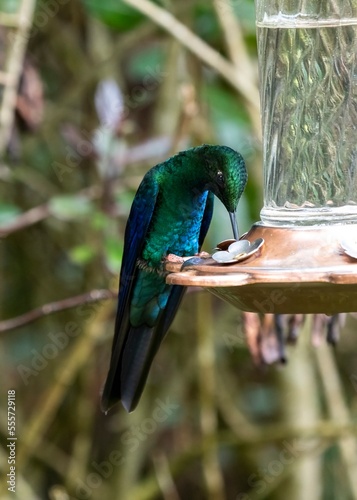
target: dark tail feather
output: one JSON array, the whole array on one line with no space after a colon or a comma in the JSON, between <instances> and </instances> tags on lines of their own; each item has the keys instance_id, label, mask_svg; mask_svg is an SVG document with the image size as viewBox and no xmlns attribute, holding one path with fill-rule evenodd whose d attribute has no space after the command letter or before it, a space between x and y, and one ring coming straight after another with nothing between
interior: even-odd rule
<instances>
[{"instance_id":1,"label":"dark tail feather","mask_svg":"<svg viewBox=\"0 0 357 500\"><path fill-rule=\"evenodd\" d=\"M141 395L153 360L158 349L167 331L173 320L186 288L175 285L172 288L167 305L157 325L153 327L149 327L144 325L137 327L133 327L127 324L127 328L120 324L122 330L118 330L111 359L109 372L105 384L102 396L101 406L103 411L106 412L120 400L127 411L130 412L134 410L137 405Z\"/></svg>"},{"instance_id":2,"label":"dark tail feather","mask_svg":"<svg viewBox=\"0 0 357 500\"><path fill-rule=\"evenodd\" d=\"M142 393L152 362L157 350L154 340L154 328L142 326L135 328L131 328L129 332L123 353L121 375L121 400L124 407L128 412L133 411L137 405Z\"/></svg>"},{"instance_id":3,"label":"dark tail feather","mask_svg":"<svg viewBox=\"0 0 357 500\"><path fill-rule=\"evenodd\" d=\"M106 413L121 399L120 388L120 364L115 363L115 364L111 362L110 368L107 376L103 391L101 398L101 408L104 413Z\"/></svg>"},{"instance_id":4,"label":"dark tail feather","mask_svg":"<svg viewBox=\"0 0 357 500\"><path fill-rule=\"evenodd\" d=\"M105 385L102 397L102 409L106 412L120 399L124 407L128 412L133 411L137 405L143 390L152 362L157 350L154 340L154 328L143 326L138 327L130 327L127 336L126 342L118 362L111 362L111 367Z\"/></svg>"},{"instance_id":5,"label":"dark tail feather","mask_svg":"<svg viewBox=\"0 0 357 500\"><path fill-rule=\"evenodd\" d=\"M158 325L152 328L143 326L130 329L123 353L122 363L121 384L121 396L122 404L128 412L133 411L137 405L143 390L152 363L157 351L161 344L165 335L173 320L186 288L179 286L173 286L168 301L167 305L159 321Z\"/></svg>"}]
</instances>

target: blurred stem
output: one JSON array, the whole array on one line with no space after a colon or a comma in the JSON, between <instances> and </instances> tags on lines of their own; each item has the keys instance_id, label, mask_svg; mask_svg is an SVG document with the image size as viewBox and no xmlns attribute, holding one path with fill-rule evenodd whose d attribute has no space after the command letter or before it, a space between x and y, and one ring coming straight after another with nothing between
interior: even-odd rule
<instances>
[{"instance_id":1,"label":"blurred stem","mask_svg":"<svg viewBox=\"0 0 357 500\"><path fill-rule=\"evenodd\" d=\"M228 388L233 387L234 381L227 377L228 374L224 374L223 369L219 371L219 377L217 391L216 395L220 412L227 425L237 437L238 439L250 437L253 440L258 437L260 433L260 428L249 420L241 410L236 405ZM239 393L239 389L235 388Z\"/></svg>"},{"instance_id":2,"label":"blurred stem","mask_svg":"<svg viewBox=\"0 0 357 500\"><path fill-rule=\"evenodd\" d=\"M255 89L254 92L258 94L257 75L257 71L248 52L244 39L239 20L235 13L232 2L228 1L224 2L224 8L222 8L222 0L214 0L213 3L217 17L221 26L225 40L229 56L239 74L244 75L246 79L250 81L251 86ZM261 137L261 122L259 108L256 104L247 103L247 107L253 126L256 137Z\"/></svg>"},{"instance_id":3,"label":"blurred stem","mask_svg":"<svg viewBox=\"0 0 357 500\"><path fill-rule=\"evenodd\" d=\"M296 460L304 459L307 454L315 454L319 453L329 445L328 440L335 440L341 437L357 431L357 424L351 424L347 426L341 426L338 422L328 421L319 421L312 427L308 428L299 426L294 428L286 426L280 423L271 425L261 426L255 436L251 435L250 436L242 435L239 437L230 431L218 433L214 438L215 442L219 442L222 447L231 447L235 448L245 446L257 446L275 442L280 443L285 440L304 439L312 440L317 438L325 440L316 444L316 446L309 444L306 450L302 451ZM169 461L170 468L173 478L177 477L196 460L212 449L212 437L208 436L199 440L192 442L190 447L184 450L180 455ZM160 494L160 488L157 481L156 475L152 474L149 477L139 483L136 487L131 490L129 498L135 498L135 500L152 500L157 498ZM264 498L270 491L274 491L283 478L288 476L297 463L295 461L285 468L282 474L276 477L276 481L272 481L271 486L264 490L263 494L255 494L248 497L252 500L256 500ZM308 500L313 497L307 497Z\"/></svg>"},{"instance_id":4,"label":"blurred stem","mask_svg":"<svg viewBox=\"0 0 357 500\"><path fill-rule=\"evenodd\" d=\"M81 477L85 477L85 474L91 453L92 449L92 442L90 438L94 424L94 418L96 413L93 409L92 401L90 394L93 383L92 378L92 365L84 367L80 374L80 382L81 388L76 403L73 408L73 417L76 422L80 423L74 436L71 455L67 464L67 471L64 482L66 486L70 488L76 484L76 480ZM89 354L89 358L93 358L93 349Z\"/></svg>"},{"instance_id":5,"label":"blurred stem","mask_svg":"<svg viewBox=\"0 0 357 500\"><path fill-rule=\"evenodd\" d=\"M267 498L273 498L269 495L274 494L280 485L282 492L281 497L285 500L288 498L284 493L289 491L285 489L285 485L288 484L289 478L293 476L295 468L298 467L308 459L315 457L321 456L326 449L327 445L319 443L311 446L303 452L291 463L286 465L281 473L274 476L269 476L269 481L265 483L265 487L263 490L259 489L252 492L249 497L249 500L264 500ZM310 497L309 495L308 499L318 500L318 497ZM274 499L280 496L274 495Z\"/></svg>"},{"instance_id":6,"label":"blurred stem","mask_svg":"<svg viewBox=\"0 0 357 500\"><path fill-rule=\"evenodd\" d=\"M52 215L51 208L49 204L51 200L48 202L28 210L18 216L8 223L0 226L0 237L6 237L11 234L26 228L43 220ZM94 200L99 198L102 194L102 189L97 185L93 185L89 187L82 189L71 195L85 198L88 200Z\"/></svg>"},{"instance_id":7,"label":"blurred stem","mask_svg":"<svg viewBox=\"0 0 357 500\"><path fill-rule=\"evenodd\" d=\"M310 342L312 319L311 315L307 315L300 335L299 342L293 349L290 356L288 366L280 372L280 386L282 390L282 406L284 418L284 424L293 427L311 428L316 424L319 418L318 390L313 365L312 349ZM298 500L305 500L309 498L317 499L321 498L321 468L320 457L307 455L298 460L291 471L291 475L284 480L284 485L279 491L281 499Z\"/></svg>"},{"instance_id":8,"label":"blurred stem","mask_svg":"<svg viewBox=\"0 0 357 500\"><path fill-rule=\"evenodd\" d=\"M17 218L6 225L0 227L0 237L4 237L10 234L28 227L41 221L50 216L50 211L49 207L47 203L41 205L34 207L30 209L16 217Z\"/></svg>"},{"instance_id":9,"label":"blurred stem","mask_svg":"<svg viewBox=\"0 0 357 500\"><path fill-rule=\"evenodd\" d=\"M16 14L16 32L9 46L9 53L7 57L7 69L5 85L2 97L2 101L0 111L0 154L3 154L6 147L9 141L13 126L14 114L17 98L18 86L23 67L23 62L29 36L29 31L31 27L36 0L22 0L18 11Z\"/></svg>"},{"instance_id":10,"label":"blurred stem","mask_svg":"<svg viewBox=\"0 0 357 500\"><path fill-rule=\"evenodd\" d=\"M236 90L238 90L245 99L250 105L259 109L259 93L257 89L245 75L238 72L232 63L231 63L218 52L206 43L183 24L179 21L169 12L148 0L122 0L127 4L141 12L168 32L190 51L206 64L211 67L230 83Z\"/></svg>"},{"instance_id":11,"label":"blurred stem","mask_svg":"<svg viewBox=\"0 0 357 500\"><path fill-rule=\"evenodd\" d=\"M171 474L167 457L164 453L159 453L154 456L154 465L157 478L160 489L164 500L179 500L179 496Z\"/></svg>"},{"instance_id":12,"label":"blurred stem","mask_svg":"<svg viewBox=\"0 0 357 500\"><path fill-rule=\"evenodd\" d=\"M215 11L223 32L227 48L230 58L239 71L243 72L250 80L254 81L256 73L251 58L248 53L245 43L239 20L234 11L233 3L228 1L224 3L224 8L222 8L222 2L219 0L213 0L213 3Z\"/></svg>"},{"instance_id":13,"label":"blurred stem","mask_svg":"<svg viewBox=\"0 0 357 500\"><path fill-rule=\"evenodd\" d=\"M96 302L108 299L113 299L117 297L117 293L106 289L101 289L97 290L93 290L83 294L57 301L45 304L37 308L27 312L19 316L6 320L0 322L0 333L7 332L28 324L36 320L45 316L69 309L77 307L80 305Z\"/></svg>"},{"instance_id":14,"label":"blurred stem","mask_svg":"<svg viewBox=\"0 0 357 500\"><path fill-rule=\"evenodd\" d=\"M203 472L206 484L208 494L207 498L211 500L224 500L224 483L218 458L217 423L217 413L215 403L215 384L216 386L215 374L214 327L213 329L212 299L211 295L207 293L199 293L197 297L197 361L200 410L200 426L203 439L209 439L210 445L203 453L202 460Z\"/></svg>"},{"instance_id":15,"label":"blurred stem","mask_svg":"<svg viewBox=\"0 0 357 500\"><path fill-rule=\"evenodd\" d=\"M107 60L111 56L113 43L111 39L111 33L108 31L103 23L94 17L88 16L88 47L91 58L96 63L100 61ZM102 76L103 80L106 77L112 77L116 67L114 66L110 69L108 65L105 72Z\"/></svg>"},{"instance_id":16,"label":"blurred stem","mask_svg":"<svg viewBox=\"0 0 357 500\"><path fill-rule=\"evenodd\" d=\"M324 343L315 350L315 355L318 368L324 390L328 411L332 418L337 421L342 425L351 425L352 419L345 400L344 393L339 374L331 347ZM357 449L356 436L352 436L357 433L351 430L351 435L341 438L338 443L342 460L344 464L344 468L349 484L352 496L350 497L357 500Z\"/></svg>"},{"instance_id":17,"label":"blurred stem","mask_svg":"<svg viewBox=\"0 0 357 500\"><path fill-rule=\"evenodd\" d=\"M173 136L175 132L179 118L181 109L181 103L179 97L179 87L185 79L186 73L184 69L185 61L182 47L175 39L169 39L166 54L166 58L164 70L166 76L163 79L160 85L158 100L154 117L154 135L166 135Z\"/></svg>"},{"instance_id":18,"label":"blurred stem","mask_svg":"<svg viewBox=\"0 0 357 500\"><path fill-rule=\"evenodd\" d=\"M62 358L62 362L56 371L58 374L57 379L54 384L51 384L34 410L22 432L16 464L18 468L24 467L29 457L40 444L67 392L70 388L74 379L87 361L91 353L103 332L103 324L111 310L111 305L107 303L101 307L98 313L93 314L83 332L73 344L71 350L67 348L69 352Z\"/></svg>"},{"instance_id":19,"label":"blurred stem","mask_svg":"<svg viewBox=\"0 0 357 500\"><path fill-rule=\"evenodd\" d=\"M135 452L126 452L121 441L122 436L121 432L116 443L119 450L122 448L126 458L123 464L121 465L115 480L114 490L117 494L117 498L138 499L137 494L140 495L136 490L133 494L133 489L138 488L140 473L142 469L143 463L149 452L150 440L141 441L140 446ZM118 411L118 418L120 418L120 425L125 429L137 429L150 412L149 401L145 392L135 412L128 414L122 409ZM157 491L160 491L156 477L153 483Z\"/></svg>"}]
</instances>

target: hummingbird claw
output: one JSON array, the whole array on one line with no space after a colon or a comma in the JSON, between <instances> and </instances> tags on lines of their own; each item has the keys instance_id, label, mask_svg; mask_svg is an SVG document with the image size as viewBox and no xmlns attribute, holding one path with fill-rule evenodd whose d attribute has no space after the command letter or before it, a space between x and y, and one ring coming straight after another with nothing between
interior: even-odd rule
<instances>
[{"instance_id":1,"label":"hummingbird claw","mask_svg":"<svg viewBox=\"0 0 357 500\"><path fill-rule=\"evenodd\" d=\"M206 262L207 258L203 258L201 257L198 256L187 259L182 265L180 271L182 271L192 269L196 266L202 264L203 264Z\"/></svg>"}]
</instances>

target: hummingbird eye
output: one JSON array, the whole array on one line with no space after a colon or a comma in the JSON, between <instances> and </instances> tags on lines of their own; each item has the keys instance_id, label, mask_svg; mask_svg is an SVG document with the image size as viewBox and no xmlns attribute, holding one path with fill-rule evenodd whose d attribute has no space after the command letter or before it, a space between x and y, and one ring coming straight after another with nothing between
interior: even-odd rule
<instances>
[{"instance_id":1,"label":"hummingbird eye","mask_svg":"<svg viewBox=\"0 0 357 500\"><path fill-rule=\"evenodd\" d=\"M225 182L225 178L222 172L223 171L218 170L216 176L216 182L220 187L224 186Z\"/></svg>"}]
</instances>

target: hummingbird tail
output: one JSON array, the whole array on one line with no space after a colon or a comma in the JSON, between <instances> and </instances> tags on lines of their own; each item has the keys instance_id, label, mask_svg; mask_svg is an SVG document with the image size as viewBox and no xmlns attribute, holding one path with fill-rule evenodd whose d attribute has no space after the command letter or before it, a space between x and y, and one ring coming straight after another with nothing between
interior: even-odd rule
<instances>
[{"instance_id":1,"label":"hummingbird tail","mask_svg":"<svg viewBox=\"0 0 357 500\"><path fill-rule=\"evenodd\" d=\"M157 346L155 344L154 328L143 326L135 328L131 326L125 346L122 359L121 380L121 400L124 407L129 413L136 408L142 393L152 362L157 351Z\"/></svg>"},{"instance_id":2,"label":"hummingbird tail","mask_svg":"<svg viewBox=\"0 0 357 500\"><path fill-rule=\"evenodd\" d=\"M130 327L127 336L126 341L121 354L119 362L112 362L104 388L102 396L102 409L106 412L120 399L124 407L129 412L133 411L137 405L143 390L152 362L157 350L154 340L154 329L146 326Z\"/></svg>"},{"instance_id":3,"label":"hummingbird tail","mask_svg":"<svg viewBox=\"0 0 357 500\"><path fill-rule=\"evenodd\" d=\"M151 327L144 325L135 327L122 321L116 335L113 348L109 371L102 395L101 407L105 413L120 400L128 412L133 411L137 405L141 395L152 363L156 353L167 332L174 318L185 291L185 287L176 285L171 287L169 297L165 308L159 318L157 324Z\"/></svg>"}]
</instances>

